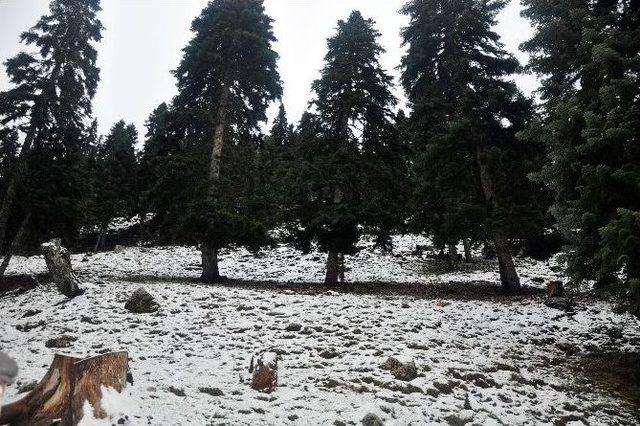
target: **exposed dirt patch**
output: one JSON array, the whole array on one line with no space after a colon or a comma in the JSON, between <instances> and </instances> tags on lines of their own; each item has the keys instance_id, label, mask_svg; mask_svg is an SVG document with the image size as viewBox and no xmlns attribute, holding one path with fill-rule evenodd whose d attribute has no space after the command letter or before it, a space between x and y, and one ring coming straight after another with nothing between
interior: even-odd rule
<instances>
[{"instance_id":1,"label":"exposed dirt patch","mask_svg":"<svg viewBox=\"0 0 640 426\"><path fill-rule=\"evenodd\" d=\"M0 298L9 293L14 294L18 294L35 288L41 281L40 277L29 275L7 275L9 276L0 277Z\"/></svg>"},{"instance_id":2,"label":"exposed dirt patch","mask_svg":"<svg viewBox=\"0 0 640 426\"><path fill-rule=\"evenodd\" d=\"M217 284L201 284L205 286L274 291L291 291L301 294L321 294L330 291L347 294L390 296L406 296L421 299L472 300L520 300L544 295L544 290L534 287L524 286L521 294L515 295L505 294L499 285L487 282L452 282L445 284L400 283L368 282L347 283L335 285L327 285L322 283L302 282L284 282L241 280L227 280L223 283ZM119 279L126 281L140 283L193 282L198 284L198 280L187 280L176 277L164 277L133 275Z\"/></svg>"},{"instance_id":3,"label":"exposed dirt patch","mask_svg":"<svg viewBox=\"0 0 640 426\"><path fill-rule=\"evenodd\" d=\"M640 405L640 352L632 352L602 351L604 352L589 353L579 359L577 367L586 377L602 385L626 399L636 404Z\"/></svg>"}]
</instances>

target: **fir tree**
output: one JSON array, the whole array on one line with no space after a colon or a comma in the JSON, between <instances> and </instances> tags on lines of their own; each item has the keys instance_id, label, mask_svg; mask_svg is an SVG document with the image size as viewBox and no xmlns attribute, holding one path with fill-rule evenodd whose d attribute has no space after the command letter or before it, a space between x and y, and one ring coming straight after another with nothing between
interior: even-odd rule
<instances>
[{"instance_id":1,"label":"fir tree","mask_svg":"<svg viewBox=\"0 0 640 426\"><path fill-rule=\"evenodd\" d=\"M328 50L320 78L313 83L315 98L312 103L313 113L308 113L302 118L296 137L296 175L294 179L291 209L295 219L290 226L299 247L306 251L315 243L321 251L328 253L325 283L333 284L344 277L343 256L357 252L356 244L363 230L375 236L378 244L388 249L390 245L389 234L401 220L403 165L402 151L394 124L392 109L396 102L391 92L392 79L380 66L379 57L383 50L376 40L379 36L372 20L364 18L355 10L346 21L339 21L336 34L328 40Z\"/></svg>"},{"instance_id":2,"label":"fir tree","mask_svg":"<svg viewBox=\"0 0 640 426\"><path fill-rule=\"evenodd\" d=\"M208 282L220 281L217 262L219 249L232 245L244 245L254 249L268 241L260 209L265 201L254 197L257 186L255 182L256 153L262 143L256 129L259 122L266 120L266 109L269 103L281 95L280 79L276 68L277 55L270 46L275 40L272 29L272 20L266 15L262 0L213 0L192 23L192 31L196 34L184 50L184 56L175 74L178 85L178 93L173 103L176 130L165 186L171 194L177 195L174 191L182 192L170 203L178 207L167 210L166 219L173 218L173 229L179 229L182 237L201 243L203 269L202 280ZM188 205L188 214L181 217L176 212L183 212Z\"/></svg>"},{"instance_id":3,"label":"fir tree","mask_svg":"<svg viewBox=\"0 0 640 426\"><path fill-rule=\"evenodd\" d=\"M602 0L590 2L563 2L551 3L535 0L526 0L524 15L530 19L535 29L534 37L522 45L523 49L531 54L530 69L541 77L542 119L528 130L528 137L544 140L549 148L549 160L538 176L539 180L550 185L556 196L553 212L570 243L567 253L568 272L574 281L595 280L599 286L619 290L636 313L640 312L640 275L639 252L640 190L637 184L640 178L640 60L640 3L636 0Z\"/></svg>"},{"instance_id":4,"label":"fir tree","mask_svg":"<svg viewBox=\"0 0 640 426\"><path fill-rule=\"evenodd\" d=\"M36 48L36 53L20 53L6 62L6 71L13 87L0 94L0 124L13 123L21 134L22 143L15 165L7 181L0 210L0 247L4 247L11 218L20 213L24 218L30 213L42 215L36 220L47 233L59 232L63 235L71 235L77 232L82 211L81 200L85 198L84 159L87 140L87 122L91 112L91 100L95 93L100 73L96 65L97 52L92 44L100 40L102 27L95 14L100 10L99 0L53 0L50 5L50 13L42 17L33 28L22 34L21 41ZM30 164L37 165L37 170L30 168ZM31 206L25 206L27 201L33 202ZM17 199L23 207L17 206Z\"/></svg>"},{"instance_id":5,"label":"fir tree","mask_svg":"<svg viewBox=\"0 0 640 426\"><path fill-rule=\"evenodd\" d=\"M96 175L94 191L94 217L97 223L100 233L95 249L99 249L104 239L108 226L114 218L121 217L130 218L136 214L139 200L137 177L137 163L135 149L137 142L137 132L134 125L125 123L121 120L113 126L109 134L102 145L98 147L98 157L95 171Z\"/></svg>"},{"instance_id":6,"label":"fir tree","mask_svg":"<svg viewBox=\"0 0 640 426\"><path fill-rule=\"evenodd\" d=\"M531 218L537 219L541 216L535 202L536 190L527 179L527 156L537 148L518 141L515 135L524 128L530 112L530 104L507 77L518 70L518 62L506 52L493 29L496 15L505 5L505 1L451 0L412 0L401 10L410 17L410 22L403 32L404 42L409 50L402 63L403 72L402 81L413 108L411 119L412 143L416 157L414 163L416 214L414 218L420 227L430 233L442 244L453 245L463 238L491 237L498 258L502 287L509 292L520 292L520 282L514 264L508 238L518 235Z\"/></svg>"}]
</instances>

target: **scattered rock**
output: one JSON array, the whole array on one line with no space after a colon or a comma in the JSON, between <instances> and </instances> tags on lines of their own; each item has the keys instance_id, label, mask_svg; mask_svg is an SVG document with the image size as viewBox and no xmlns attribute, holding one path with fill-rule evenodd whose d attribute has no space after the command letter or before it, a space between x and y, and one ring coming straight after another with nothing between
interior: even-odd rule
<instances>
[{"instance_id":1,"label":"scattered rock","mask_svg":"<svg viewBox=\"0 0 640 426\"><path fill-rule=\"evenodd\" d=\"M42 312L41 310L37 309L28 309L22 316L22 318L25 318L34 316Z\"/></svg>"},{"instance_id":2,"label":"scattered rock","mask_svg":"<svg viewBox=\"0 0 640 426\"><path fill-rule=\"evenodd\" d=\"M31 392L37 386L38 382L37 380L33 380L28 382L27 382L18 386L17 390L17 394L23 394L21 393Z\"/></svg>"},{"instance_id":3,"label":"scattered rock","mask_svg":"<svg viewBox=\"0 0 640 426\"><path fill-rule=\"evenodd\" d=\"M223 396L224 394L222 390L218 388L208 387L200 387L199 390L201 392L215 397L219 396Z\"/></svg>"},{"instance_id":4,"label":"scattered rock","mask_svg":"<svg viewBox=\"0 0 640 426\"><path fill-rule=\"evenodd\" d=\"M319 354L319 356L326 359L331 359L337 357L339 354L335 349L331 348L323 350Z\"/></svg>"},{"instance_id":5,"label":"scattered rock","mask_svg":"<svg viewBox=\"0 0 640 426\"><path fill-rule=\"evenodd\" d=\"M302 330L302 325L297 323L291 323L286 326L285 331L292 332L297 332L301 330Z\"/></svg>"},{"instance_id":6,"label":"scattered rock","mask_svg":"<svg viewBox=\"0 0 640 426\"><path fill-rule=\"evenodd\" d=\"M52 338L45 342L45 346L48 348L66 348L70 347L73 342L77 340L77 337L64 335L58 337Z\"/></svg>"},{"instance_id":7,"label":"scattered rock","mask_svg":"<svg viewBox=\"0 0 640 426\"><path fill-rule=\"evenodd\" d=\"M372 413L368 413L362 418L361 423L365 426L384 426L384 422L376 415Z\"/></svg>"},{"instance_id":8,"label":"scattered rock","mask_svg":"<svg viewBox=\"0 0 640 426\"><path fill-rule=\"evenodd\" d=\"M408 381L415 379L419 375L415 364L413 360L402 362L397 359L393 357L389 357L381 367L381 368L389 370L394 377L399 380Z\"/></svg>"},{"instance_id":9,"label":"scattered rock","mask_svg":"<svg viewBox=\"0 0 640 426\"><path fill-rule=\"evenodd\" d=\"M183 389L176 388L172 386L170 386L167 390L177 396L181 397L185 397L186 395L186 394Z\"/></svg>"},{"instance_id":10,"label":"scattered rock","mask_svg":"<svg viewBox=\"0 0 640 426\"><path fill-rule=\"evenodd\" d=\"M551 297L546 299L544 303L547 306L551 308L566 311L574 311L577 305L573 300L563 297Z\"/></svg>"},{"instance_id":11,"label":"scattered rock","mask_svg":"<svg viewBox=\"0 0 640 426\"><path fill-rule=\"evenodd\" d=\"M156 312L159 308L159 304L155 300L144 288L140 287L130 297L125 304L125 308L131 312L136 313L151 313Z\"/></svg>"}]
</instances>

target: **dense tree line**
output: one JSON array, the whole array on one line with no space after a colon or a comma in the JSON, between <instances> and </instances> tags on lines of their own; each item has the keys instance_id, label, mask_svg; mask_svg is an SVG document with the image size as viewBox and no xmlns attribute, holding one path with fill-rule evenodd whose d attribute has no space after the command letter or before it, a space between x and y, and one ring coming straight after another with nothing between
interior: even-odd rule
<instances>
[{"instance_id":1,"label":"dense tree line","mask_svg":"<svg viewBox=\"0 0 640 426\"><path fill-rule=\"evenodd\" d=\"M539 100L524 97L511 78L523 68L505 49L495 31L496 18L506 0L409 0L401 10L410 20L402 35L407 52L400 65L402 86L408 98L408 113L398 109L392 79L379 62L383 52L375 22L356 11L337 23L305 113L295 125L289 122L282 103L270 130L264 134L267 107L282 96L272 24L261 0L212 0L192 23L192 37L175 72L178 94L151 112L141 150L135 128L121 120L106 137L98 136L90 105L99 80L96 47L102 28L97 16L99 0L54 0L48 13L21 40L38 48L36 54L20 53L5 64L12 88L0 93L0 250L5 256L0 274L15 251L30 249L54 235L73 247L82 233L93 232L97 251L104 243L104 235L113 218L138 216L147 241L198 245L202 255L202 282L222 281L217 259L222 248L243 247L256 251L284 241L306 252L314 248L327 254L326 283L345 280L345 257L356 253L363 235L371 236L379 248L391 251L394 233L411 232L425 234L455 262L460 241L468 257L472 246L482 245L497 257L501 283L508 293L521 291L514 260L523 242L539 240L557 228L566 237L567 272L573 281L595 280L599 288L615 291L636 314L640 303L640 2L636 0L567 1L521 0L536 33L521 48L531 56L526 69L540 76Z\"/></svg>"}]
</instances>

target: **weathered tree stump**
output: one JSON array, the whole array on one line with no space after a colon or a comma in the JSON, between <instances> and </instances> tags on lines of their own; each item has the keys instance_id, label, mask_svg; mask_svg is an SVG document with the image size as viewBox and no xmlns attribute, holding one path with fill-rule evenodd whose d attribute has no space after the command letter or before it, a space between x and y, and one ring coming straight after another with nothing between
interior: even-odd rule
<instances>
[{"instance_id":1,"label":"weathered tree stump","mask_svg":"<svg viewBox=\"0 0 640 426\"><path fill-rule=\"evenodd\" d=\"M555 280L557 281L550 281L547 285L547 296L550 297L560 297L564 295L563 281L559 281Z\"/></svg>"},{"instance_id":2,"label":"weathered tree stump","mask_svg":"<svg viewBox=\"0 0 640 426\"><path fill-rule=\"evenodd\" d=\"M257 356L254 369L254 357L252 357L249 372L253 373L251 387L255 390L266 393L270 393L274 391L277 385L277 354L273 352L263 352Z\"/></svg>"},{"instance_id":3,"label":"weathered tree stump","mask_svg":"<svg viewBox=\"0 0 640 426\"><path fill-rule=\"evenodd\" d=\"M84 292L80 287L80 282L72 268L70 257L69 253L66 248L62 247L60 239L54 239L41 245L41 249L43 253L47 267L51 274L53 280L61 293L70 298L80 295Z\"/></svg>"},{"instance_id":4,"label":"weathered tree stump","mask_svg":"<svg viewBox=\"0 0 640 426\"><path fill-rule=\"evenodd\" d=\"M93 410L93 415L95 419L105 418L107 414L101 405L102 387L115 389L119 393L125 388L128 368L128 356L126 352L116 352L82 360L75 357L56 354L48 371L44 377L28 395L21 399L3 407L0 413L0 425L8 424L14 426L48 426L57 421L63 426L70 426L77 425L83 417L83 408L85 401L89 402Z\"/></svg>"}]
</instances>

